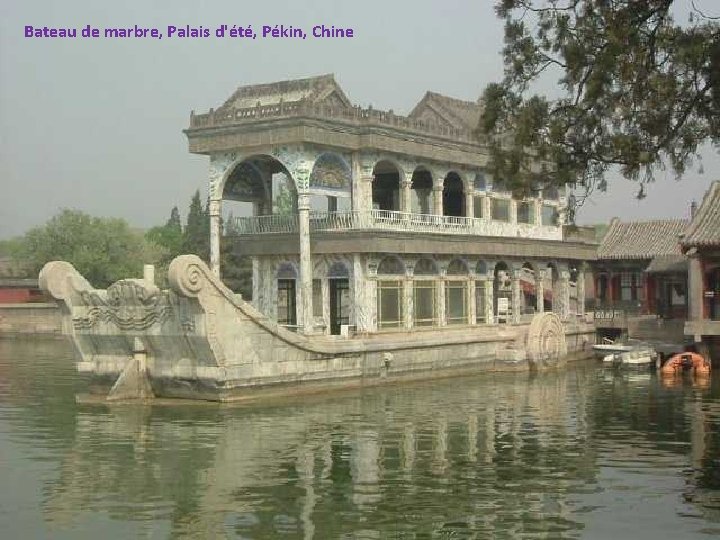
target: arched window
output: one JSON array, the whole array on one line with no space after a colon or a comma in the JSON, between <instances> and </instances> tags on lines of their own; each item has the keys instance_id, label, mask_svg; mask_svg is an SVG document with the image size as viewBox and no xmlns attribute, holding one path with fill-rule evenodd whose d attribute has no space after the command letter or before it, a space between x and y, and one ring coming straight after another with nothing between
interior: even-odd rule
<instances>
[{"instance_id":1,"label":"arched window","mask_svg":"<svg viewBox=\"0 0 720 540\"><path fill-rule=\"evenodd\" d=\"M399 328L404 326L403 285L403 281L405 274L405 268L402 262L397 257L389 256L383 259L378 266L377 299L377 314L378 326L380 329Z\"/></svg>"},{"instance_id":2,"label":"arched window","mask_svg":"<svg viewBox=\"0 0 720 540\"><path fill-rule=\"evenodd\" d=\"M465 196L463 183L459 175L454 172L449 172L445 179L443 186L443 215L448 216L456 216L458 217L465 216Z\"/></svg>"},{"instance_id":3,"label":"arched window","mask_svg":"<svg viewBox=\"0 0 720 540\"><path fill-rule=\"evenodd\" d=\"M431 173L423 168L418 168L413 172L411 184L412 195L410 212L427 215L432 213L432 193L433 183Z\"/></svg>"},{"instance_id":4,"label":"arched window","mask_svg":"<svg viewBox=\"0 0 720 540\"><path fill-rule=\"evenodd\" d=\"M291 330L295 330L297 323L296 296L296 283L297 273L293 264L288 262L279 264L277 272L277 299L276 303L277 307L277 322L281 325L286 326Z\"/></svg>"},{"instance_id":5,"label":"arched window","mask_svg":"<svg viewBox=\"0 0 720 540\"><path fill-rule=\"evenodd\" d=\"M327 277L330 279L334 279L349 278L349 272L346 265L341 262L334 262L328 270Z\"/></svg>"},{"instance_id":6,"label":"arched window","mask_svg":"<svg viewBox=\"0 0 720 540\"><path fill-rule=\"evenodd\" d=\"M468 323L468 283L467 279L469 274L467 266L463 260L455 259L449 265L446 272L445 301L445 313L446 321L448 325Z\"/></svg>"},{"instance_id":7,"label":"arched window","mask_svg":"<svg viewBox=\"0 0 720 540\"><path fill-rule=\"evenodd\" d=\"M372 193L372 204L374 210L397 211L400 209L400 172L396 166L388 161L380 161L375 166L373 170Z\"/></svg>"},{"instance_id":8,"label":"arched window","mask_svg":"<svg viewBox=\"0 0 720 540\"><path fill-rule=\"evenodd\" d=\"M424 258L417 261L414 267L413 293L414 323L417 326L432 326L437 325L438 319L436 305L436 287L439 274L436 263L432 259Z\"/></svg>"}]
</instances>

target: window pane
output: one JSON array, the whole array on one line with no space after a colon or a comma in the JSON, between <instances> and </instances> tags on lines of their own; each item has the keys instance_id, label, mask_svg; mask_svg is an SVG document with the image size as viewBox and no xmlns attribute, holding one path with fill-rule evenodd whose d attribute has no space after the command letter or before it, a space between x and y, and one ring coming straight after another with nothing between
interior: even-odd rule
<instances>
[{"instance_id":1,"label":"window pane","mask_svg":"<svg viewBox=\"0 0 720 540\"><path fill-rule=\"evenodd\" d=\"M535 206L533 202L527 201L521 201L517 203L517 223L533 224L535 221Z\"/></svg>"},{"instance_id":2,"label":"window pane","mask_svg":"<svg viewBox=\"0 0 720 540\"><path fill-rule=\"evenodd\" d=\"M492 198L492 220L505 221L505 222L509 221L510 215L509 206L510 208L510 200L506 199L500 199Z\"/></svg>"},{"instance_id":3,"label":"window pane","mask_svg":"<svg viewBox=\"0 0 720 540\"><path fill-rule=\"evenodd\" d=\"M475 295L476 315L476 319L477 323L483 323L487 322L486 317L486 304L485 283L482 281L475 281Z\"/></svg>"},{"instance_id":4,"label":"window pane","mask_svg":"<svg viewBox=\"0 0 720 540\"><path fill-rule=\"evenodd\" d=\"M448 281L446 285L446 320L448 324L465 324L467 321L466 298L466 282L458 282Z\"/></svg>"},{"instance_id":5,"label":"window pane","mask_svg":"<svg viewBox=\"0 0 720 540\"><path fill-rule=\"evenodd\" d=\"M322 281L318 279L313 279L312 286L313 317L322 318L323 314L322 291Z\"/></svg>"},{"instance_id":6,"label":"window pane","mask_svg":"<svg viewBox=\"0 0 720 540\"><path fill-rule=\"evenodd\" d=\"M432 281L416 281L414 284L414 324L417 326L430 326L434 325L436 320L435 313L435 283Z\"/></svg>"},{"instance_id":7,"label":"window pane","mask_svg":"<svg viewBox=\"0 0 720 540\"><path fill-rule=\"evenodd\" d=\"M542 225L548 226L557 225L557 211L555 206L549 205L543 205L542 210Z\"/></svg>"},{"instance_id":8,"label":"window pane","mask_svg":"<svg viewBox=\"0 0 720 540\"><path fill-rule=\"evenodd\" d=\"M378 308L378 324L380 328L398 327L402 325L403 320L402 299L402 282L398 281L380 281L378 284L378 292L377 296Z\"/></svg>"},{"instance_id":9,"label":"window pane","mask_svg":"<svg viewBox=\"0 0 720 540\"><path fill-rule=\"evenodd\" d=\"M474 218L483 218L484 206L484 197L480 196L476 196L474 199Z\"/></svg>"}]
</instances>

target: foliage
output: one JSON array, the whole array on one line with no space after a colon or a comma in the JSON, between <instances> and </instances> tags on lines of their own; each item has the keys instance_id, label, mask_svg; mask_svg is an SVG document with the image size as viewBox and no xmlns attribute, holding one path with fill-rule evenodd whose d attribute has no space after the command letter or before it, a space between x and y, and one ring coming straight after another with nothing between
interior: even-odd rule
<instances>
[{"instance_id":1,"label":"foliage","mask_svg":"<svg viewBox=\"0 0 720 540\"><path fill-rule=\"evenodd\" d=\"M280 215L290 215L297 212L295 199L293 193L289 187L283 183L280 183L277 188L277 194L273 202L273 214Z\"/></svg>"},{"instance_id":2,"label":"foliage","mask_svg":"<svg viewBox=\"0 0 720 540\"><path fill-rule=\"evenodd\" d=\"M13 257L27 265L35 275L47 261L62 260L69 262L96 287L106 287L117 280L134 276L141 277L143 263L154 264L161 260L165 253L164 249L156 244L145 240L142 235L130 229L129 225L123 219L93 217L76 210L65 209L51 219L44 225L30 230L18 240Z\"/></svg>"},{"instance_id":3,"label":"foliage","mask_svg":"<svg viewBox=\"0 0 720 540\"><path fill-rule=\"evenodd\" d=\"M167 251L167 263L182 252L183 242L183 232L179 212L176 205L172 210L169 218L165 225L151 228L145 234L145 238L149 241L161 246Z\"/></svg>"},{"instance_id":4,"label":"foliage","mask_svg":"<svg viewBox=\"0 0 720 540\"><path fill-rule=\"evenodd\" d=\"M196 254L205 261L209 261L209 212L207 204L203 210L200 197L199 190L197 190L192 198L188 213L186 225L183 236L182 247L183 253Z\"/></svg>"},{"instance_id":5,"label":"foliage","mask_svg":"<svg viewBox=\"0 0 720 540\"><path fill-rule=\"evenodd\" d=\"M496 6L497 15L505 20L504 81L489 85L484 92L484 109L478 132L488 137L493 175L507 180L513 190L526 192L548 184L580 183L588 193L594 188L605 189L608 168L617 167L626 178L640 182L639 198L644 195L645 183L652 181L657 170L669 166L678 177L691 165L702 142L718 143L720 132L720 27L715 19L699 11L694 4L688 24L678 25L673 16L673 0L500 0ZM529 92L541 75L560 72L559 87L563 96L553 100Z\"/></svg>"}]
</instances>

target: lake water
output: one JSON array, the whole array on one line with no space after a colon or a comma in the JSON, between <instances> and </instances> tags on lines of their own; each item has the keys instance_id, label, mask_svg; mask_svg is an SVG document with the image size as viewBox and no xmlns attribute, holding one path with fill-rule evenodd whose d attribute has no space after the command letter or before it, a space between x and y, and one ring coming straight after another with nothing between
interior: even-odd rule
<instances>
[{"instance_id":1,"label":"lake water","mask_svg":"<svg viewBox=\"0 0 720 540\"><path fill-rule=\"evenodd\" d=\"M69 345L62 341L0 341L0 538L88 538L383 538L418 539L515 538L682 539L720 536L720 377L701 387L688 378L669 388L648 371L621 375L589 361L557 373L485 375L308 397L282 404L246 407L182 404L175 406L76 406L73 395L83 388L76 374Z\"/></svg>"}]
</instances>

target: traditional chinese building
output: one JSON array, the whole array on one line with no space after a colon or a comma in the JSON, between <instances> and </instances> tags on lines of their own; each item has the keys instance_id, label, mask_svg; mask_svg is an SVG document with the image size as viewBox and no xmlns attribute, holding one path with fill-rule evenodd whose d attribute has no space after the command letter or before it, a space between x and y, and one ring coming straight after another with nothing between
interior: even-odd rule
<instances>
[{"instance_id":1,"label":"traditional chinese building","mask_svg":"<svg viewBox=\"0 0 720 540\"><path fill-rule=\"evenodd\" d=\"M688 225L687 220L656 220L644 222L622 222L615 217L599 245L597 259L593 264L595 284L595 320L600 333L610 336L624 334L644 317L678 321L675 339L682 339L681 325L687 314L687 260L680 247L680 239ZM658 337L667 337L667 324L658 327Z\"/></svg>"},{"instance_id":2,"label":"traditional chinese building","mask_svg":"<svg viewBox=\"0 0 720 540\"><path fill-rule=\"evenodd\" d=\"M252 257L253 279L252 303L258 310L287 327L308 334L338 334L345 332L405 331L454 325L479 325L522 322L536 312L555 311L564 321L584 313L584 261L595 258L595 245L563 238L566 192L548 186L523 199L514 198L501 181L487 173L488 150L474 132L480 116L481 104L427 92L408 116L353 105L331 74L319 77L240 87L218 108L201 115L192 113L186 134L191 152L208 156L211 227L211 269L220 276L220 249ZM247 216L237 217L222 231L223 204L245 202Z\"/></svg>"},{"instance_id":3,"label":"traditional chinese building","mask_svg":"<svg viewBox=\"0 0 720 540\"><path fill-rule=\"evenodd\" d=\"M720 181L715 181L711 185L684 236L681 242L682 248L689 260L689 299L690 313L685 328L685 334L692 336L694 340L705 353L712 352L715 358L720 357Z\"/></svg>"}]
</instances>

